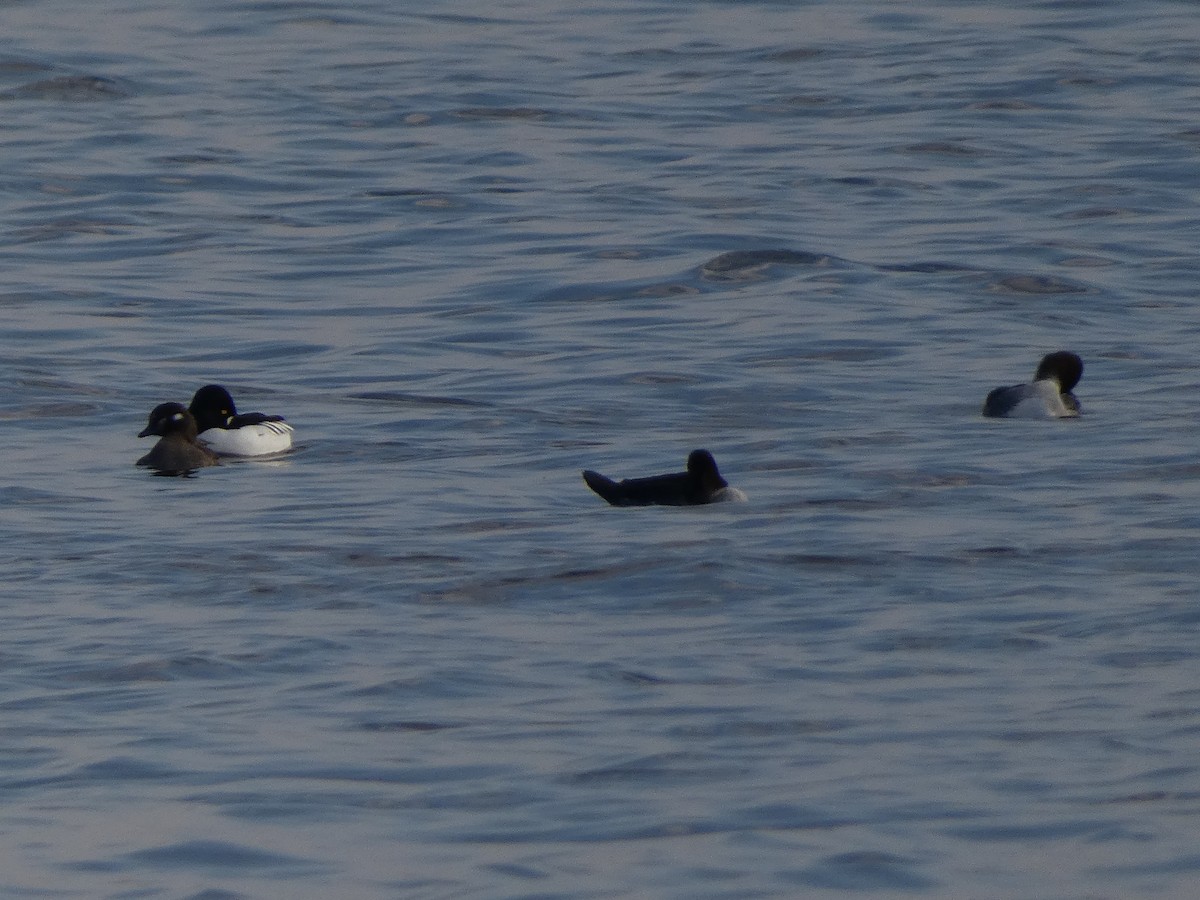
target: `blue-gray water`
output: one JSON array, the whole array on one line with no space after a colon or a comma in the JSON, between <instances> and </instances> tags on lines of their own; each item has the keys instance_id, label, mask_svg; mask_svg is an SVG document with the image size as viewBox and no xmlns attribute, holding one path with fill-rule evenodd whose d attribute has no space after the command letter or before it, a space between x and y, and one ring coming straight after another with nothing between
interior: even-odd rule
<instances>
[{"instance_id":1,"label":"blue-gray water","mask_svg":"<svg viewBox=\"0 0 1200 900\"><path fill-rule=\"evenodd\" d=\"M154 3L29 0L0 5L0 315L4 333L3 601L0 611L0 895L17 898L737 897L1190 898L1200 877L1200 448L1200 264L1200 21L1192 2L758 2L436 3ZM147 411L213 380L229 385L243 408L283 414L298 428L299 449L283 461L232 463L180 480L134 468ZM610 509L581 484L584 466L622 477L674 470L703 445L750 502L689 509ZM1080 421L995 423L978 415L988 389L1028 378L1042 353L1062 347L1084 356Z\"/></svg>"}]
</instances>

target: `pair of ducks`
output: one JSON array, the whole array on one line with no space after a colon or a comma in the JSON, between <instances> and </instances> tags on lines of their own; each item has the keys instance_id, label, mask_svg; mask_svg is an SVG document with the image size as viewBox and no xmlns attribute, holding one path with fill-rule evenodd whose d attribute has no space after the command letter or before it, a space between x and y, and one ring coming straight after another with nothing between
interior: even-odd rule
<instances>
[{"instance_id":1,"label":"pair of ducks","mask_svg":"<svg viewBox=\"0 0 1200 900\"><path fill-rule=\"evenodd\" d=\"M188 407L176 402L162 403L150 413L148 424L137 436L160 436L159 440L152 450L137 461L137 465L152 468L164 475L183 475L202 467L216 465L220 456L260 456L277 454L292 449L293 430L282 417L253 413L239 414L228 391L220 385L206 385L197 391Z\"/></svg>"},{"instance_id":2,"label":"pair of ducks","mask_svg":"<svg viewBox=\"0 0 1200 900\"><path fill-rule=\"evenodd\" d=\"M666 505L691 505L746 499L740 490L731 487L719 473L714 457L706 450L695 450L688 456L687 472L617 481L589 470L582 473L587 486L613 506ZM1080 416L1080 406L1072 391L1082 377L1083 363L1079 356L1069 351L1059 351L1044 356L1037 367L1033 382L997 388L988 393L981 413L988 417L1072 418Z\"/></svg>"},{"instance_id":3,"label":"pair of ducks","mask_svg":"<svg viewBox=\"0 0 1200 900\"><path fill-rule=\"evenodd\" d=\"M138 461L138 465L152 467L164 474L182 474L217 463L218 456L261 456L290 450L293 430L281 417L252 413L239 415L227 390L217 384L200 388L187 409L178 403L162 403L151 412L148 425L138 436L159 435L161 439L152 451ZM698 448L689 455L685 472L616 481L590 469L581 473L588 487L613 506L674 505L681 506L745 500L746 495L723 479L710 451ZM1065 350L1043 356L1031 383L996 388L987 395L982 412L985 417L1078 417L1081 408L1072 391L1082 376L1083 364L1079 356Z\"/></svg>"}]
</instances>

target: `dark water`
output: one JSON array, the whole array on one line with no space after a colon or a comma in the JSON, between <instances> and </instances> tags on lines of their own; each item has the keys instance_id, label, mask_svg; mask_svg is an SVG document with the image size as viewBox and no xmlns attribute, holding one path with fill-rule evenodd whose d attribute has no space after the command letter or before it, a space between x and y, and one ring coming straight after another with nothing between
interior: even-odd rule
<instances>
[{"instance_id":1,"label":"dark water","mask_svg":"<svg viewBox=\"0 0 1200 900\"><path fill-rule=\"evenodd\" d=\"M36 898L715 897L1186 898L1196 894L1200 710L1197 214L1200 183L1200 32L1194 3L743 2L428 4L410 13L391 3L96 4L29 1L0 5L0 175L5 469L0 664L0 895ZM300 447L284 461L234 463L175 480L134 468L148 409L213 380L229 385L243 407L287 415ZM580 482L584 466L620 476L670 471L703 445L750 502L692 509L610 510ZM1030 376L1040 354L1062 347L1084 356L1080 421L995 423L978 415L986 391Z\"/></svg>"}]
</instances>

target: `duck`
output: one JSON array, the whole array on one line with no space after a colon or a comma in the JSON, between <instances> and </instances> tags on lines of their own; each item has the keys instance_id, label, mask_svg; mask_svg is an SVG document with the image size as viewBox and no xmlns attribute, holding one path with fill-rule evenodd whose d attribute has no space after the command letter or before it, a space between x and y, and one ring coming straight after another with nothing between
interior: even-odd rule
<instances>
[{"instance_id":1,"label":"duck","mask_svg":"<svg viewBox=\"0 0 1200 900\"><path fill-rule=\"evenodd\" d=\"M584 470L581 475L588 487L613 506L632 506L665 505L675 506L698 505L726 501L746 500L745 493L730 486L720 473L712 453L704 449L697 449L688 454L686 472L627 479L617 481L591 470Z\"/></svg>"},{"instance_id":2,"label":"duck","mask_svg":"<svg viewBox=\"0 0 1200 900\"><path fill-rule=\"evenodd\" d=\"M220 456L254 457L281 453L292 449L294 429L282 417L257 413L238 413L229 391L221 385L211 384L198 389L192 399L188 410L195 419L199 430L199 441Z\"/></svg>"},{"instance_id":3,"label":"duck","mask_svg":"<svg viewBox=\"0 0 1200 900\"><path fill-rule=\"evenodd\" d=\"M1072 392L1082 377L1083 362L1077 354L1067 351L1058 351L1045 355L1040 362L1031 383L996 388L987 395L982 412L985 417L1048 418L1075 418L1081 415L1080 403Z\"/></svg>"},{"instance_id":4,"label":"duck","mask_svg":"<svg viewBox=\"0 0 1200 900\"><path fill-rule=\"evenodd\" d=\"M138 438L155 435L161 438L151 450L137 461L136 465L155 469L161 475L184 475L200 468L219 464L217 455L197 442L198 429L194 417L182 404L175 402L161 403L150 412L147 426L138 434Z\"/></svg>"}]
</instances>

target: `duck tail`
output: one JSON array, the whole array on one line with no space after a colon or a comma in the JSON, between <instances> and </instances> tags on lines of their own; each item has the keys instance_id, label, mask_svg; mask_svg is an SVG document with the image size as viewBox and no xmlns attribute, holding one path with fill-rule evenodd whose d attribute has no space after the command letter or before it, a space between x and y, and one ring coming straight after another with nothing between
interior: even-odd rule
<instances>
[{"instance_id":1,"label":"duck tail","mask_svg":"<svg viewBox=\"0 0 1200 900\"><path fill-rule=\"evenodd\" d=\"M594 471L586 470L582 472L583 479L591 490L611 504L616 504L619 500L620 492L619 485L611 479Z\"/></svg>"}]
</instances>

